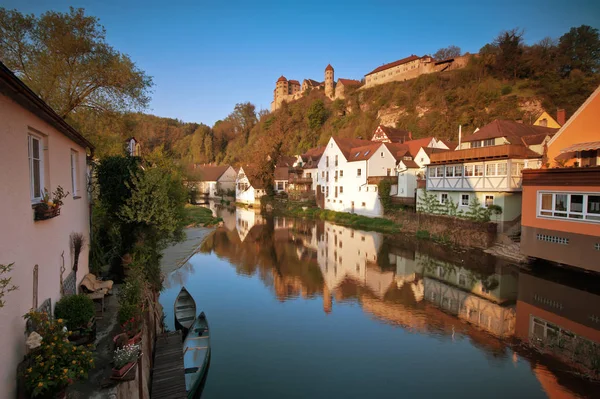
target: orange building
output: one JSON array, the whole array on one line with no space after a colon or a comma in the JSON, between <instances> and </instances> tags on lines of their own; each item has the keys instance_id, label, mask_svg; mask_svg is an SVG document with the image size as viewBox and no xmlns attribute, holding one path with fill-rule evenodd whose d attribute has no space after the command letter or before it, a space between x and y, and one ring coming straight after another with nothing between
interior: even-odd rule
<instances>
[{"instance_id":1,"label":"orange building","mask_svg":"<svg viewBox=\"0 0 600 399\"><path fill-rule=\"evenodd\" d=\"M600 86L556 134L548 143L546 154L547 162L552 169L523 170L523 183L521 252L526 255L598 272L600 271L600 212Z\"/></svg>"}]
</instances>

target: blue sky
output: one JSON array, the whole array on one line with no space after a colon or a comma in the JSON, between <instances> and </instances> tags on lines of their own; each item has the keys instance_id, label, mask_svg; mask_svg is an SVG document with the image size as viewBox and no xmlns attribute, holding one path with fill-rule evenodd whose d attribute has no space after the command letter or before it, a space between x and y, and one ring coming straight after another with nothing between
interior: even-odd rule
<instances>
[{"instance_id":1,"label":"blue sky","mask_svg":"<svg viewBox=\"0 0 600 399\"><path fill-rule=\"evenodd\" d=\"M418 1L412 2L390 1L254 1L143 1L85 0L81 1L45 0L1 0L0 5L27 13L38 14L47 10L67 11L69 6L86 8L86 13L98 17L107 30L107 40L115 49L130 55L140 68L153 77L155 85L149 112L190 122L202 122L210 125L229 114L236 103L250 101L260 108L269 108L275 81L282 74L291 79L311 78L323 81L324 68L329 62L335 67L335 77L359 79L377 66L412 54L423 55L451 44L458 45L463 51L476 52L502 30L517 27L525 29L525 42L532 43L547 36L557 38L574 26L586 24L600 29L600 1L476 1Z\"/></svg>"}]
</instances>

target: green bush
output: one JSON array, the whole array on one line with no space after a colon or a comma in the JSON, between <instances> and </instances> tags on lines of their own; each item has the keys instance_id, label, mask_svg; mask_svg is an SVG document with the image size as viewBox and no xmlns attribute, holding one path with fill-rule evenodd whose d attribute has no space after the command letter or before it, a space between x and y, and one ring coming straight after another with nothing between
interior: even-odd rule
<instances>
[{"instance_id":1,"label":"green bush","mask_svg":"<svg viewBox=\"0 0 600 399\"><path fill-rule=\"evenodd\" d=\"M430 234L429 231L425 230L418 230L416 233L416 237L420 239L428 239L430 238Z\"/></svg>"},{"instance_id":2,"label":"green bush","mask_svg":"<svg viewBox=\"0 0 600 399\"><path fill-rule=\"evenodd\" d=\"M82 293L78 295L70 295L62 298L55 304L55 318L60 319L65 319L68 330L74 330L80 328L85 327L89 321L95 314L95 307L92 299Z\"/></svg>"},{"instance_id":3,"label":"green bush","mask_svg":"<svg viewBox=\"0 0 600 399\"><path fill-rule=\"evenodd\" d=\"M507 95L511 93L512 93L513 87L509 85L504 85L501 90L501 94L503 95Z\"/></svg>"},{"instance_id":4,"label":"green bush","mask_svg":"<svg viewBox=\"0 0 600 399\"><path fill-rule=\"evenodd\" d=\"M120 324L123 324L127 321L133 318L140 318L142 311L142 297L143 289L142 284L138 271L138 273L134 273L134 277L128 278L119 294L119 300L118 319Z\"/></svg>"}]
</instances>

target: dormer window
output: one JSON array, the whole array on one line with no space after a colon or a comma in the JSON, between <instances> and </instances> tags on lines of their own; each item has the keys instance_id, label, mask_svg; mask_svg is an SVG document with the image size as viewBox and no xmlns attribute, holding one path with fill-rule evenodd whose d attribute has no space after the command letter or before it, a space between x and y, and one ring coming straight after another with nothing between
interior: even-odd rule
<instances>
[{"instance_id":1,"label":"dormer window","mask_svg":"<svg viewBox=\"0 0 600 399\"><path fill-rule=\"evenodd\" d=\"M370 152L370 150L366 150L368 151L365 151L364 156L367 156Z\"/></svg>"}]
</instances>

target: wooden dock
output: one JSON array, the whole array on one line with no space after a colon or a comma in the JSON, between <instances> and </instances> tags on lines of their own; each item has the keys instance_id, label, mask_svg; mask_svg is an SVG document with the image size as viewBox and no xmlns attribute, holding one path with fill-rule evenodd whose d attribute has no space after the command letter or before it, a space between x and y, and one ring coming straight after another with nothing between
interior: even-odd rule
<instances>
[{"instance_id":1,"label":"wooden dock","mask_svg":"<svg viewBox=\"0 0 600 399\"><path fill-rule=\"evenodd\" d=\"M151 399L185 399L187 398L183 357L182 336L180 331L176 331L163 334L157 338L154 361L154 366L152 376L152 382Z\"/></svg>"}]
</instances>

